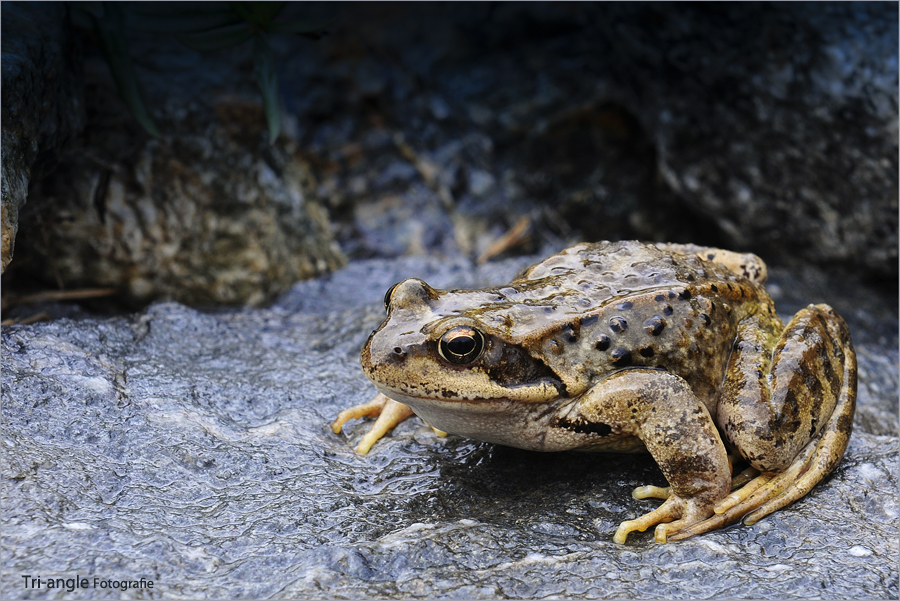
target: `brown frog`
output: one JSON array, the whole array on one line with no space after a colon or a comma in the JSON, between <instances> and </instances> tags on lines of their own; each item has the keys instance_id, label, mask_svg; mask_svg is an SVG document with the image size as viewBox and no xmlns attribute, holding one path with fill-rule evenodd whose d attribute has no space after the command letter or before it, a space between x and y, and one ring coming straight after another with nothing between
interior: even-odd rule
<instances>
[{"instance_id":1,"label":"brown frog","mask_svg":"<svg viewBox=\"0 0 900 601\"><path fill-rule=\"evenodd\" d=\"M381 392L372 402L343 411L332 426L337 433L348 419L380 415L357 449L362 454L395 425L415 413L436 429L498 444L543 451L581 450L615 452L650 451L671 487L640 487L633 492L635 498L658 497L666 500L657 510L619 525L614 541L624 543L628 534L656 525L655 539L660 542L687 538L741 520L748 525L803 496L838 464L850 437L856 394L856 362L848 327L828 305L808 305L784 325L764 287L766 268L758 256L690 245L650 244L628 241L577 245L534 266L508 285L478 290L436 290L414 277L394 285L384 298L389 317L369 338L360 356L363 370ZM732 479L732 462L746 462L751 466Z\"/></svg>"}]
</instances>

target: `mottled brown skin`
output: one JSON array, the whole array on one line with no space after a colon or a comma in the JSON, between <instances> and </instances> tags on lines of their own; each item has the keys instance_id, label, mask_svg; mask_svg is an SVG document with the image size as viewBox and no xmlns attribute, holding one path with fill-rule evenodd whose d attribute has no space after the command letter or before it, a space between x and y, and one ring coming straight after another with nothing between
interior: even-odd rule
<instances>
[{"instance_id":1,"label":"mottled brown skin","mask_svg":"<svg viewBox=\"0 0 900 601\"><path fill-rule=\"evenodd\" d=\"M364 452L412 410L436 429L500 444L535 450L650 451L669 482L671 488L642 487L633 493L638 497L656 496L667 499L656 511L621 525L614 540L624 542L629 532L656 525L656 540L686 538L742 519L749 524L804 495L839 462L849 438L856 393L856 364L849 333L843 320L827 305L809 305L784 326L764 288L765 266L758 257L691 245L606 242L578 245L535 265L508 285L473 291L439 291L414 278L396 284L386 299L389 317L370 337L360 357L363 370L381 392L374 402L344 411L332 426L336 433L349 418L382 414L358 450ZM735 485L748 483L733 493L727 446L755 469L735 479ZM454 355L456 347L470 354Z\"/></svg>"}]
</instances>

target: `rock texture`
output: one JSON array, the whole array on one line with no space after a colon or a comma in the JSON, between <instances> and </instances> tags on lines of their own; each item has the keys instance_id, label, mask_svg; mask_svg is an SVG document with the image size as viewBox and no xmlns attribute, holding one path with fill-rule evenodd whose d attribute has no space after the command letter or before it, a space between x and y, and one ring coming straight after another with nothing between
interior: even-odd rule
<instances>
[{"instance_id":1,"label":"rock texture","mask_svg":"<svg viewBox=\"0 0 900 601\"><path fill-rule=\"evenodd\" d=\"M327 214L315 198L315 181L307 161L289 140L283 139L270 146L258 124L263 117L260 105L230 100L212 107L227 116L222 120L207 120L204 127L155 140L131 131L140 142L126 145L134 152L126 157L116 157L117 135L114 144L100 142L86 146L95 154L72 155L55 177L33 185L36 200L25 247L31 252L21 257L13 275L38 273L47 281L59 280L66 287L115 287L129 301L140 304L156 298L176 299L192 305L235 304L258 304L268 301L297 281L330 271L344 263L343 255L331 237ZM109 129L99 135L108 141Z\"/></svg>"},{"instance_id":2,"label":"rock texture","mask_svg":"<svg viewBox=\"0 0 900 601\"><path fill-rule=\"evenodd\" d=\"M129 31L130 48L151 112L164 133L161 141L149 142L122 107L90 35L85 40L89 128L83 144L55 178L33 187L22 237L32 261L19 273L42 273L42 286L120 286L133 302L168 297L195 304L268 300L298 279L341 264L318 200L331 214L342 251L355 258L431 253L482 257L503 234L515 231L507 246L522 254L559 241L636 238L712 244L761 253L772 264L860 271L891 286L897 277L897 120L898 44L896 3L591 4L485 3L460 9L454 4L293 3L284 10L287 18L331 18L330 36L316 42L289 36L273 37L284 101L286 138L268 153L248 45L200 55L161 35ZM301 178L280 170L293 164Z\"/></svg>"},{"instance_id":3,"label":"rock texture","mask_svg":"<svg viewBox=\"0 0 900 601\"><path fill-rule=\"evenodd\" d=\"M59 598L51 590L24 590L22 575L154 579L153 596L204 598L574 598L896 598L899 592L895 558L898 535L897 472L897 302L871 293L858 282L774 270L772 291L783 312L809 302L829 301L848 318L860 358L860 404L849 450L834 474L803 499L750 527L738 526L678 543L656 546L650 533L632 536L624 547L611 542L616 525L654 506L629 497L632 487L664 482L649 457L565 453L544 455L478 443L452 436L440 440L419 420L408 420L363 458L352 451L368 424L352 423L344 436L333 435L328 426L339 409L368 399L375 391L358 369L358 353L369 331L383 319L383 291L400 278L416 274L438 287L471 287L506 281L526 263L522 259L476 268L465 260L410 259L358 261L329 277L299 283L270 308L207 314L173 303L155 304L133 317L68 319L2 329L2 371L0 582L6 598ZM139 593L86 589L78 598L130 598Z\"/></svg>"},{"instance_id":4,"label":"rock texture","mask_svg":"<svg viewBox=\"0 0 900 601\"><path fill-rule=\"evenodd\" d=\"M85 120L82 93L80 48L71 32L67 9L63 3L6 2L2 10L2 195L0 199L0 272L5 271L13 256L20 212L26 201L34 163L39 158L47 164L53 164L68 140L80 131Z\"/></svg>"},{"instance_id":5,"label":"rock texture","mask_svg":"<svg viewBox=\"0 0 900 601\"><path fill-rule=\"evenodd\" d=\"M711 218L732 244L768 255L792 253L818 265L851 264L881 276L897 277L897 49L896 6L870 3L837 3L822 5L697 5L685 11L671 5L643 11L633 6L601 25L619 81L631 86L636 97L654 99L638 110L656 140L659 170L668 186L682 198L689 198L696 211Z\"/></svg>"},{"instance_id":6,"label":"rock texture","mask_svg":"<svg viewBox=\"0 0 900 601\"><path fill-rule=\"evenodd\" d=\"M386 256L426 250L477 255L524 215L531 215L533 241L576 235L589 240L638 237L731 246L764 254L770 263L818 265L864 271L873 278L897 278L897 126L898 44L896 3L754 3L484 4L462 11L453 5L318 7L336 19L333 35L314 46L283 48L288 106L298 119L298 139L320 160L322 189L340 225L340 241L353 256Z\"/></svg>"},{"instance_id":7,"label":"rock texture","mask_svg":"<svg viewBox=\"0 0 900 601\"><path fill-rule=\"evenodd\" d=\"M250 44L208 55L185 48L171 36L127 30L129 47L148 107L162 134L157 140L149 137L125 108L101 53L85 31L85 98L89 126L53 175L31 185L32 202L23 216L21 254L10 275L24 287L36 281L65 288L118 287L121 299L140 306L154 299L173 299L193 305L256 304L269 301L298 281L341 267L345 258L331 236L327 213L318 201L316 182L307 159L290 138L283 137L272 144L267 140L265 118L252 70Z\"/></svg>"}]
</instances>

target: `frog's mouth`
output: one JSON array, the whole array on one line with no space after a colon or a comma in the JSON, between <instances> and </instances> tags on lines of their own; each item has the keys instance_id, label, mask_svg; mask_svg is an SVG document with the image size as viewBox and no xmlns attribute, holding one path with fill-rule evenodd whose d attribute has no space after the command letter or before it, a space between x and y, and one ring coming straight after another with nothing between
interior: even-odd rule
<instances>
[{"instance_id":1,"label":"frog's mouth","mask_svg":"<svg viewBox=\"0 0 900 601\"><path fill-rule=\"evenodd\" d=\"M509 403L526 404L536 404L545 403L561 397L559 389L550 380L508 389L498 386L492 386L489 390L497 395L475 395L453 394L446 390L434 391L438 396L424 394L414 390L400 389L381 383L375 382L376 388L391 399L412 406L457 404L474 406Z\"/></svg>"}]
</instances>

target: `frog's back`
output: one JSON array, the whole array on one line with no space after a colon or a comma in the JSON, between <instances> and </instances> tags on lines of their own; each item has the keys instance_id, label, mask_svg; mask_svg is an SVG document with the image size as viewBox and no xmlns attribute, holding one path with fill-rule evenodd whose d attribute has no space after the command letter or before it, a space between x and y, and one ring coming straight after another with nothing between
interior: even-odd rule
<instances>
[{"instance_id":1,"label":"frog's back","mask_svg":"<svg viewBox=\"0 0 900 601\"><path fill-rule=\"evenodd\" d=\"M580 244L537 264L507 286L491 290L507 300L499 312L485 311L480 318L488 322L505 323L510 340L540 356L554 372L561 375L570 393L576 394L612 372L633 367L665 369L684 377L708 404L713 403L734 338L738 320L760 310L773 318L773 328L778 319L763 287L715 262L704 260L694 253L683 254L632 241Z\"/></svg>"},{"instance_id":2,"label":"frog's back","mask_svg":"<svg viewBox=\"0 0 900 601\"><path fill-rule=\"evenodd\" d=\"M489 317L494 309L505 315L515 311L514 318L505 320L510 324L510 335L515 338L534 334L540 321L551 328L569 319L602 313L624 301L650 292L655 299L659 290L699 295L728 297L732 306L769 299L761 286L717 263L703 260L695 253L681 254L636 241L580 243L533 266L507 285L489 290L499 302L484 304L482 317Z\"/></svg>"}]
</instances>

